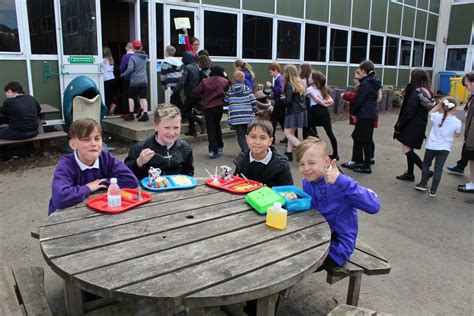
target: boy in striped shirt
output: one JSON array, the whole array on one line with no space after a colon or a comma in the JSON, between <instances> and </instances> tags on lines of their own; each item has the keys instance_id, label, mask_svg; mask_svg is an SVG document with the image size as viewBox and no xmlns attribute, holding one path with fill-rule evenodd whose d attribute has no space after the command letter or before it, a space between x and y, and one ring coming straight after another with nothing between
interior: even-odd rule
<instances>
[{"instance_id":1,"label":"boy in striped shirt","mask_svg":"<svg viewBox=\"0 0 474 316\"><path fill-rule=\"evenodd\" d=\"M164 91L168 90L171 91L176 85L180 79L183 73L183 64L180 58L174 57L176 50L174 46L168 45L165 50L165 58L162 64L161 69L161 84ZM177 106L181 111L183 106L181 97L179 93L175 93L177 94L172 94L169 102Z\"/></svg>"}]
</instances>

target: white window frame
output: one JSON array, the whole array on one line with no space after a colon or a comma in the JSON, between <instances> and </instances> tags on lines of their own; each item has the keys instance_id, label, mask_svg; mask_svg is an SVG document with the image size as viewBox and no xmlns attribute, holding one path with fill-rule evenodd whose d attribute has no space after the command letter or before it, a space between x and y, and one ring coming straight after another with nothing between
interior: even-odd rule
<instances>
[{"instance_id":1,"label":"white window frame","mask_svg":"<svg viewBox=\"0 0 474 316\"><path fill-rule=\"evenodd\" d=\"M471 62L470 57L472 54L470 50L474 49L469 45L447 45L445 51L444 63L443 68L444 70L451 71L446 69L447 66L448 52L449 49L466 49L466 59L463 71L459 70L455 71L462 72L466 72L464 73L470 72Z\"/></svg>"},{"instance_id":2,"label":"white window frame","mask_svg":"<svg viewBox=\"0 0 474 316\"><path fill-rule=\"evenodd\" d=\"M316 65L327 65L328 61L328 39L329 27L329 23L326 23L314 22L311 20L305 20L305 24L309 24L313 25L322 26L326 27L326 54L324 60L325 61L307 61L304 59L305 55L304 54L304 50L305 46L303 46L302 57L303 62L305 62ZM305 30L303 40L304 42L306 39L306 25L305 26Z\"/></svg>"},{"instance_id":3,"label":"white window frame","mask_svg":"<svg viewBox=\"0 0 474 316\"><path fill-rule=\"evenodd\" d=\"M272 41L271 54L271 58L269 59L249 58L245 58L246 61L254 63L261 63L264 61L267 63L272 61L275 57L274 50L274 46L276 50L275 41L275 18L274 14L270 14L260 13L256 14L256 12L247 10L242 10L241 15L241 24L240 31L242 35L242 36L237 39L241 42L241 48L238 52L239 59L240 58L244 58L243 55L243 15L249 15L257 17L268 18L272 20Z\"/></svg>"},{"instance_id":4,"label":"white window frame","mask_svg":"<svg viewBox=\"0 0 474 316\"><path fill-rule=\"evenodd\" d=\"M303 44L304 38L304 19L291 18L291 17L277 15L275 19L276 23L275 41L274 60L275 60L282 63L288 63L303 62L303 58L304 54L302 47L304 48L304 42ZM300 25L300 39L299 58L296 59L280 58L277 57L277 52L278 46L277 48L278 40L278 21L294 23ZM275 27L275 22L274 25Z\"/></svg>"},{"instance_id":5,"label":"white window frame","mask_svg":"<svg viewBox=\"0 0 474 316\"><path fill-rule=\"evenodd\" d=\"M352 33L355 32L364 33L367 35L366 48L366 53L365 58L366 60L369 59L370 41L370 32L362 30L363 29L352 28L350 31L350 43L348 57L348 62L350 66L357 66L360 64L358 63L351 63L350 59L351 55L350 54L352 47Z\"/></svg>"},{"instance_id":6,"label":"white window frame","mask_svg":"<svg viewBox=\"0 0 474 316\"><path fill-rule=\"evenodd\" d=\"M347 27L340 27L339 25L335 27L330 26L328 29L328 40L327 59L328 63L331 63L331 65L345 65L349 66L350 65L349 60L350 62L349 55L350 57L351 39L351 29ZM348 35L346 46L346 60L344 61L331 61L330 59L330 55L331 41L330 43L331 37L331 32L333 29L336 30L346 31Z\"/></svg>"}]
</instances>

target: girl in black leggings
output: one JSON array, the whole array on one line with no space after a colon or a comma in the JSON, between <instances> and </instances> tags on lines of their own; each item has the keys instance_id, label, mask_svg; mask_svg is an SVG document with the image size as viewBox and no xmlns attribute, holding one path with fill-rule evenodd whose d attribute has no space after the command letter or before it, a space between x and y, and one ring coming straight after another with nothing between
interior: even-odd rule
<instances>
[{"instance_id":1,"label":"girl in black leggings","mask_svg":"<svg viewBox=\"0 0 474 316\"><path fill-rule=\"evenodd\" d=\"M318 126L322 126L324 129L332 145L333 154L329 156L333 159L339 160L337 142L336 138L332 130L330 115L327 107L328 107L334 104L334 100L329 96L329 89L326 85L326 80L325 75L318 71L314 71L308 79L307 95L309 99L308 118L308 128L312 128Z\"/></svg>"}]
</instances>

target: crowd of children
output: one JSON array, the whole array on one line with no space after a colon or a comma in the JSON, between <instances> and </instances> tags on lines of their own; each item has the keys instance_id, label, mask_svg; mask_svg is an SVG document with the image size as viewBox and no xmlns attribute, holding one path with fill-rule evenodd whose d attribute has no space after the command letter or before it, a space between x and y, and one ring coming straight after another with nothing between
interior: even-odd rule
<instances>
[{"instance_id":1,"label":"crowd of children","mask_svg":"<svg viewBox=\"0 0 474 316\"><path fill-rule=\"evenodd\" d=\"M192 146L180 138L182 117L189 122L189 130L184 134L196 136L195 121L199 124L202 132L207 130L209 159L222 156L224 145L220 123L227 106L228 124L235 130L240 152L234 160L235 174L260 182L270 187L294 184L290 166L295 150L297 167L303 178L302 186L304 191L313 197L311 205L322 214L329 224L332 235L329 255L321 268L343 265L354 251L358 228L357 209L372 214L379 212L380 201L375 192L361 186L347 175L342 174L336 163L339 157L337 140L332 129L328 107L335 104L323 73L313 70L309 64L302 65L300 71L293 65L286 65L282 74L279 63L272 63L268 68L271 79L264 84L255 84L255 75L250 64L240 59L234 62L233 74L229 78L224 68L212 64L207 51L199 51L199 39L189 38L185 32L186 50L181 59L174 57L176 50L172 45L165 48L165 59L161 68L161 86L169 97L169 102L158 105L153 114L154 135L134 145L123 162L102 149L102 133L99 123L91 119L81 119L74 122L69 129L69 145L75 151L60 158L54 173L48 214L83 201L92 193L107 187L111 177L116 178L120 187L131 188L137 187L141 179L148 176L149 167L160 168L163 175L174 174L194 175ZM425 70L415 69L412 74L395 128L394 138L402 143L402 149L407 159L408 170L397 179L414 182L414 164L422 170L421 180L414 188L427 192L429 178L433 178L428 194L436 196L443 168L452 147L453 139L461 134L461 121L454 116L459 105L456 99L446 96L434 107L428 76ZM380 97L381 82L376 78L374 63L365 59L355 71L355 89L340 96L350 102L350 124L354 125L352 158L342 166L361 173L372 173L375 145L372 136L378 120L377 103ZM147 56L138 40L131 44L134 53L125 55L129 62L121 63L122 77L129 78L129 112L124 119L133 120L134 99L138 96L143 111L138 120L147 122L146 77L145 65ZM474 130L472 123L474 112L472 95L466 107L466 129L462 158L471 164L471 182L458 187L461 192L474 192ZM423 162L412 150L421 148L427 123L428 115L433 123L427 143ZM275 133L279 123L283 131L287 143L285 152L279 152L275 146ZM326 143L317 137L317 126L323 127L333 149L330 155ZM474 93L474 76L471 72L463 78L463 84ZM22 95L21 87L10 84L5 91ZM297 131L303 127L303 141L299 140ZM108 58L105 67L113 65L113 59ZM203 119L197 116L195 110L203 111ZM461 174L459 166L449 166L454 170ZM184 104L179 94L184 89ZM37 128L32 119L31 132ZM434 172L429 170L434 159ZM32 107L37 107L37 102L32 102Z\"/></svg>"}]
</instances>

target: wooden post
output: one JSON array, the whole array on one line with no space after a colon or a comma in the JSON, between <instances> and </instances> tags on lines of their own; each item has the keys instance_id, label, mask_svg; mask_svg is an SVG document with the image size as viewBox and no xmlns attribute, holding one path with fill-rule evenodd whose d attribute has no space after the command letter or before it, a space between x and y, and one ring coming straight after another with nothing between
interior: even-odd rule
<instances>
[{"instance_id":1,"label":"wooden post","mask_svg":"<svg viewBox=\"0 0 474 316\"><path fill-rule=\"evenodd\" d=\"M359 296L360 292L362 275L357 275L355 276L351 276L349 280L349 285L348 289L347 302L348 305L358 306Z\"/></svg>"},{"instance_id":2,"label":"wooden post","mask_svg":"<svg viewBox=\"0 0 474 316\"><path fill-rule=\"evenodd\" d=\"M257 299L257 311L256 315L259 316L274 316L275 314L276 303L278 299L280 293L276 293L262 298Z\"/></svg>"},{"instance_id":3,"label":"wooden post","mask_svg":"<svg viewBox=\"0 0 474 316\"><path fill-rule=\"evenodd\" d=\"M74 285L65 279L64 284L65 295L66 311L67 315L69 316L84 315L84 309L82 297L82 290Z\"/></svg>"}]
</instances>

